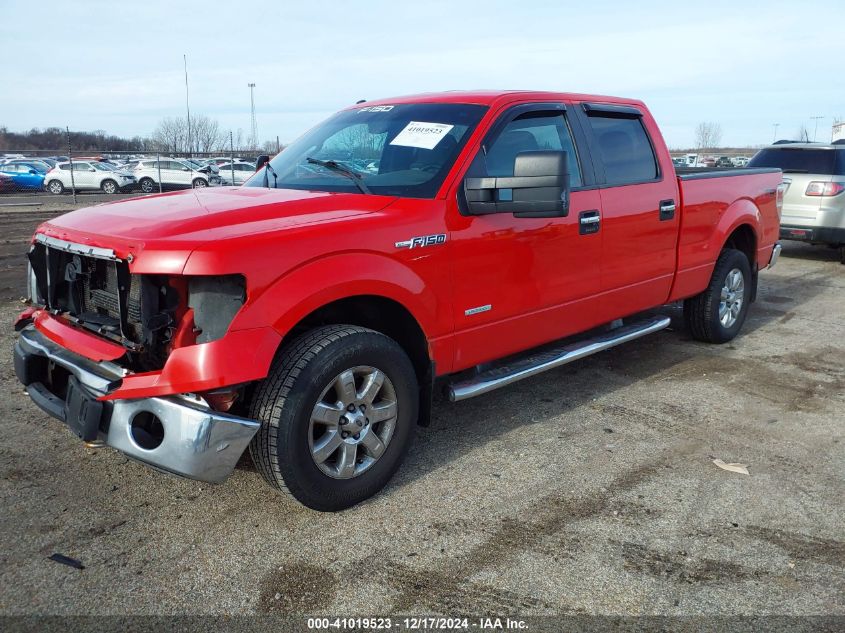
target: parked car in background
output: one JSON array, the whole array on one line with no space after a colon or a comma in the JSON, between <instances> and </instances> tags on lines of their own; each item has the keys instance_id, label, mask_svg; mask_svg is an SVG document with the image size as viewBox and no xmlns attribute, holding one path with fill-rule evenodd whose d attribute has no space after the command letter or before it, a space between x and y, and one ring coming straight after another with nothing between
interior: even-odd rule
<instances>
[{"instance_id":1,"label":"parked car in background","mask_svg":"<svg viewBox=\"0 0 845 633\"><path fill-rule=\"evenodd\" d=\"M58 195L74 188L78 191L91 190L101 190L105 193L112 194L133 189L136 185L136 179L131 173L116 170L110 165L95 161L75 161L56 164L56 168L49 171L45 177L45 187L51 193Z\"/></svg>"},{"instance_id":2,"label":"parked car in background","mask_svg":"<svg viewBox=\"0 0 845 633\"><path fill-rule=\"evenodd\" d=\"M48 159L34 158L24 158L22 159L9 159L2 163L3 165L22 164L31 165L36 167L41 171L47 172L55 166L55 162Z\"/></svg>"},{"instance_id":3,"label":"parked car in background","mask_svg":"<svg viewBox=\"0 0 845 633\"><path fill-rule=\"evenodd\" d=\"M748 163L750 159L745 156L737 156L732 159L734 166L739 167L745 167Z\"/></svg>"},{"instance_id":4,"label":"parked car in background","mask_svg":"<svg viewBox=\"0 0 845 633\"><path fill-rule=\"evenodd\" d=\"M0 192L8 192L15 191L14 181L11 175L0 172Z\"/></svg>"},{"instance_id":5,"label":"parked car in background","mask_svg":"<svg viewBox=\"0 0 845 633\"><path fill-rule=\"evenodd\" d=\"M777 167L783 170L786 189L784 199L780 232L780 238L827 245L838 249L841 263L845 264L845 145L808 143L780 143L761 150L748 163L748 168L763 167Z\"/></svg>"},{"instance_id":6,"label":"parked car in background","mask_svg":"<svg viewBox=\"0 0 845 633\"><path fill-rule=\"evenodd\" d=\"M255 165L247 162L236 162L232 163L224 163L219 166L219 174L223 185L238 185L242 184L255 173Z\"/></svg>"},{"instance_id":7,"label":"parked car in background","mask_svg":"<svg viewBox=\"0 0 845 633\"><path fill-rule=\"evenodd\" d=\"M13 164L0 165L0 173L7 175L12 179L14 190L39 191L43 189L44 178L47 170L36 164L17 162Z\"/></svg>"},{"instance_id":8,"label":"parked car in background","mask_svg":"<svg viewBox=\"0 0 845 633\"><path fill-rule=\"evenodd\" d=\"M734 165L730 157L726 156L719 156L715 162L715 166L721 168L732 168Z\"/></svg>"},{"instance_id":9,"label":"parked car in background","mask_svg":"<svg viewBox=\"0 0 845 633\"><path fill-rule=\"evenodd\" d=\"M221 181L219 175L209 172L184 159L170 158L163 158L159 159L145 159L139 161L132 172L136 179L141 190L146 193L158 191L160 178L162 188L182 188L189 187L198 188L219 185Z\"/></svg>"}]
</instances>

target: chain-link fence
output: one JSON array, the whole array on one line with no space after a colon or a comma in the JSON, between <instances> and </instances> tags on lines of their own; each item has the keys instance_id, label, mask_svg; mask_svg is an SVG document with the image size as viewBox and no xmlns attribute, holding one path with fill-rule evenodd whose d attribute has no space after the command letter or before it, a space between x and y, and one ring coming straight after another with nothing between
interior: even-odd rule
<instances>
[{"instance_id":1,"label":"chain-link fence","mask_svg":"<svg viewBox=\"0 0 845 633\"><path fill-rule=\"evenodd\" d=\"M0 150L0 205L16 197L37 195L50 196L77 196L91 194L118 196L146 194L184 188L243 184L254 172L258 152L228 151L213 153L169 153L153 152L75 151L71 148L50 150ZM757 150L755 148L735 149L671 151L672 159L678 167L708 167L723 168L744 167Z\"/></svg>"},{"instance_id":2,"label":"chain-link fence","mask_svg":"<svg viewBox=\"0 0 845 633\"><path fill-rule=\"evenodd\" d=\"M155 152L76 151L71 148L49 150L0 150L0 203L13 203L13 199L25 196L72 196L74 201L79 196L91 194L115 196L124 195L140 195L186 188L243 184L254 172L258 153L229 151L214 153L179 154Z\"/></svg>"}]
</instances>

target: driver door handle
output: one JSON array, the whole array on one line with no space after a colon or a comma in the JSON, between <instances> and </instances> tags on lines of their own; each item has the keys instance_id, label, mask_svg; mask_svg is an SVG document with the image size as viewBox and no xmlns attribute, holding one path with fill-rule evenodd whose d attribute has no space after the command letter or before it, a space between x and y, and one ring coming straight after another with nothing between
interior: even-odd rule
<instances>
[{"instance_id":1,"label":"driver door handle","mask_svg":"<svg viewBox=\"0 0 845 633\"><path fill-rule=\"evenodd\" d=\"M671 200L664 200L659 203L659 217L660 221L665 221L673 219L675 215L676 207L675 201L670 199Z\"/></svg>"}]
</instances>

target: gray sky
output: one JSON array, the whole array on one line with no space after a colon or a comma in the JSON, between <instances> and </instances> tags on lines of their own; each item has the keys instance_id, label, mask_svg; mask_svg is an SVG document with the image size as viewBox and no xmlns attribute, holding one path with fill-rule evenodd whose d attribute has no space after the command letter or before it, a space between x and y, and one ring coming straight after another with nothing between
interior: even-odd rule
<instances>
[{"instance_id":1,"label":"gray sky","mask_svg":"<svg viewBox=\"0 0 845 633\"><path fill-rule=\"evenodd\" d=\"M772 141L774 123L780 123L778 137L793 137L803 123L813 135L813 115L827 116L819 122L818 140L829 140L833 117L845 117L845 81L842 76L845 53L845 1L770 2L702 0L691 2L554 2L523 0L393 2L380 0L288 2L255 0L250 2L107 1L1 0L0 47L4 54L0 123L13 130L66 125L78 130L102 129L120 135L149 135L161 117L185 114L185 92L182 54L188 54L191 111L216 118L223 128L250 132L248 82L255 82L259 139L289 141L330 113L357 100L448 89L501 88L557 90L629 96L643 99L650 107L671 147L692 146L696 123L709 120L721 124L724 144L762 144Z\"/></svg>"}]
</instances>

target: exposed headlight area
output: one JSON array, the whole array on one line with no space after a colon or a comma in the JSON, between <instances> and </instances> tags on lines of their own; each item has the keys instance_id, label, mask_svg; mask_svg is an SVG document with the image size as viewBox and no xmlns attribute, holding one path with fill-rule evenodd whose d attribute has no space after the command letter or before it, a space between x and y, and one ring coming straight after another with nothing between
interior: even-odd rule
<instances>
[{"instance_id":1,"label":"exposed headlight area","mask_svg":"<svg viewBox=\"0 0 845 633\"><path fill-rule=\"evenodd\" d=\"M232 275L193 277L188 278L188 307L193 310L193 319L197 334L196 343L202 343L213 341L223 337L237 313L246 301L246 281L242 275Z\"/></svg>"}]
</instances>

